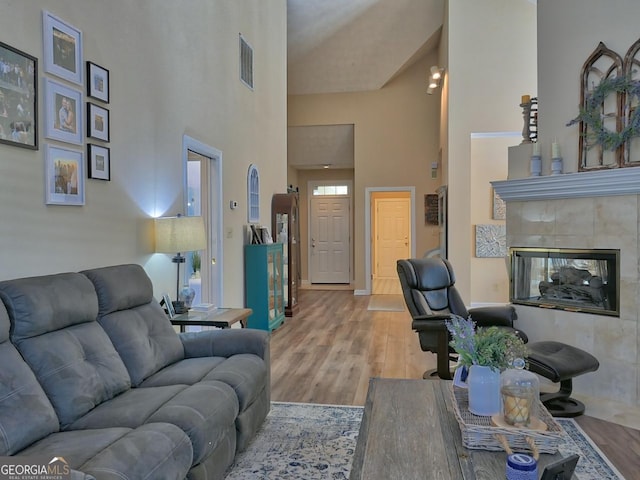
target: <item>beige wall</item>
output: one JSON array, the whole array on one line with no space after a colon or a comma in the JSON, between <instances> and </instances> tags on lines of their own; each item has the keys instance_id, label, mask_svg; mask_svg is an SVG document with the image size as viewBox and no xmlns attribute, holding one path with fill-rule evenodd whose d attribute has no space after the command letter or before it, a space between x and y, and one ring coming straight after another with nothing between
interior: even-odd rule
<instances>
[{"instance_id":1,"label":"beige wall","mask_svg":"<svg viewBox=\"0 0 640 480\"><path fill-rule=\"evenodd\" d=\"M282 0L189 0L189 5L171 0L116 0L87 3L81 0L22 2L0 0L2 41L39 58L39 102L40 150L34 152L0 144L0 278L5 279L128 262L141 263L151 275L156 293L175 289L175 266L168 255L153 254L149 225L151 215L170 215L183 211L182 139L185 134L222 151L224 231L231 229L231 238L224 237L224 302L229 305L243 305L242 233L246 218L246 173L250 162L258 165L261 175L262 223L269 224L271 194L286 188L286 2ZM44 205L44 145L57 143L43 138L44 77L59 80L43 71L42 9L46 9L83 32L84 58L110 70L111 100L111 182L86 180L86 206L79 207ZM238 36L240 32L254 48L255 91L250 91L239 81ZM231 211L228 207L230 200L238 200L241 208Z\"/></svg>"},{"instance_id":2,"label":"beige wall","mask_svg":"<svg viewBox=\"0 0 640 480\"><path fill-rule=\"evenodd\" d=\"M457 284L464 299L470 299L474 265L472 258L474 252L471 187L472 178L471 157L471 133L521 131L523 126L522 113L519 103L523 94L536 95L536 6L527 0L487 0L480 2L470 2L466 0L448 0L447 26L442 30L448 35L445 41L448 46L447 54L441 54L441 59L448 60L445 86L447 90L446 133L442 134L446 142L443 155L448 164L448 186L449 242L448 257L456 270Z\"/></svg>"},{"instance_id":3,"label":"beige wall","mask_svg":"<svg viewBox=\"0 0 640 480\"><path fill-rule=\"evenodd\" d=\"M509 279L505 260L506 256L498 258L479 258L475 256L475 226L481 224L505 225L505 220L499 220L493 219L493 190L489 181L507 179L508 161L508 147L515 142L519 142L520 138L505 135L495 136L475 137L471 139L471 169L470 173L472 179L470 191L471 204L470 217L473 231L474 249L471 260L471 295L466 301L472 303L509 303Z\"/></svg>"},{"instance_id":4,"label":"beige wall","mask_svg":"<svg viewBox=\"0 0 640 480\"><path fill-rule=\"evenodd\" d=\"M438 144L439 98L437 94L427 96L425 83L429 67L437 62L435 53L424 57L380 90L371 92L294 96L289 96L288 120L289 126L345 124L355 124L354 157L354 232L355 288L359 290L365 289L365 188L373 187L416 186L416 250L422 252L437 246L438 242L436 227L425 227L421 203L425 193L434 193L441 182L441 177L432 180L430 174L430 163L438 159Z\"/></svg>"}]
</instances>

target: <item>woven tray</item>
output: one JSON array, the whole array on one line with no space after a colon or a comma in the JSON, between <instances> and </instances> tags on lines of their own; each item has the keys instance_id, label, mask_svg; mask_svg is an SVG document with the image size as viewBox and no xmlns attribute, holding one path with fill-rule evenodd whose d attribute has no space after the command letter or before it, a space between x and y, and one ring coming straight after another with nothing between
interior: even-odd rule
<instances>
[{"instance_id":1,"label":"woven tray","mask_svg":"<svg viewBox=\"0 0 640 480\"><path fill-rule=\"evenodd\" d=\"M539 452L553 454L557 452L559 444L564 434L562 427L555 421L541 402L537 399L537 417L548 426L546 431L541 431L524 428L494 426L490 416L477 416L468 411L468 394L466 389L455 387L451 384L451 396L453 401L454 413L461 430L463 446L470 449L480 449L494 451L504 451L504 448L496 436L501 434L506 438L511 449L517 452L531 452L532 448L527 441L527 437L533 440Z\"/></svg>"}]
</instances>

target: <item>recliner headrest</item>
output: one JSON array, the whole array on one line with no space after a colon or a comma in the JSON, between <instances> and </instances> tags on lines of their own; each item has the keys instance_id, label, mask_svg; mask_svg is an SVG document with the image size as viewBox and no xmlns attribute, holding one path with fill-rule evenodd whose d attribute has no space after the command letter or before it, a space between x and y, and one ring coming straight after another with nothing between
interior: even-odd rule
<instances>
[{"instance_id":1,"label":"recliner headrest","mask_svg":"<svg viewBox=\"0 0 640 480\"><path fill-rule=\"evenodd\" d=\"M423 258L421 259L408 259L414 269L417 280L417 284L414 288L424 291L443 289L455 285L455 277L452 268L447 260L440 258Z\"/></svg>"}]
</instances>

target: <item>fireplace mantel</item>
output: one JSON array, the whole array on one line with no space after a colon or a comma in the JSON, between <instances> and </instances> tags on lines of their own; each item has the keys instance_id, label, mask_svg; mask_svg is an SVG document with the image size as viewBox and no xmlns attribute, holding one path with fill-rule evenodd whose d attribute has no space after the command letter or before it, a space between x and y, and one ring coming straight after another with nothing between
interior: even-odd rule
<instances>
[{"instance_id":1,"label":"fireplace mantel","mask_svg":"<svg viewBox=\"0 0 640 480\"><path fill-rule=\"evenodd\" d=\"M614 169L531 177L526 178L491 182L497 194L505 201L528 201L586 197L640 194L640 167L631 167Z\"/></svg>"}]
</instances>

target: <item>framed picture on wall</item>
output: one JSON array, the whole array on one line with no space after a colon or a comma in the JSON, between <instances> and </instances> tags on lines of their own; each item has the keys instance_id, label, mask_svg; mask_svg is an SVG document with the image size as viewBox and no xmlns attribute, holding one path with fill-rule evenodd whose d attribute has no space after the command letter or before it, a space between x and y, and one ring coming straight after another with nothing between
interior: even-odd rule
<instances>
[{"instance_id":1,"label":"framed picture on wall","mask_svg":"<svg viewBox=\"0 0 640 480\"><path fill-rule=\"evenodd\" d=\"M109 125L109 110L91 103L87 103L87 136L91 138L102 140L106 142L110 142Z\"/></svg>"},{"instance_id":2,"label":"framed picture on wall","mask_svg":"<svg viewBox=\"0 0 640 480\"><path fill-rule=\"evenodd\" d=\"M82 93L59 83L47 79L45 86L46 107L45 110L45 137L74 144L82 144L83 139L82 128Z\"/></svg>"},{"instance_id":3,"label":"framed picture on wall","mask_svg":"<svg viewBox=\"0 0 640 480\"><path fill-rule=\"evenodd\" d=\"M1 42L0 43L0 143L37 150L38 146L37 142L38 138L37 131L38 124L37 113L37 59L34 57Z\"/></svg>"},{"instance_id":4,"label":"framed picture on wall","mask_svg":"<svg viewBox=\"0 0 640 480\"><path fill-rule=\"evenodd\" d=\"M83 154L81 151L71 150L51 145L47 145L45 158L46 164L45 173L46 189L46 204L69 205L84 205L85 201L84 184L84 171Z\"/></svg>"},{"instance_id":5,"label":"framed picture on wall","mask_svg":"<svg viewBox=\"0 0 640 480\"><path fill-rule=\"evenodd\" d=\"M82 85L82 32L49 12L43 10L43 24L44 58L45 71L73 83Z\"/></svg>"},{"instance_id":6,"label":"framed picture on wall","mask_svg":"<svg viewBox=\"0 0 640 480\"><path fill-rule=\"evenodd\" d=\"M87 61L87 95L92 98L99 100L105 103L109 103L109 71L106 69L91 62Z\"/></svg>"},{"instance_id":7,"label":"framed picture on wall","mask_svg":"<svg viewBox=\"0 0 640 480\"><path fill-rule=\"evenodd\" d=\"M92 144L87 144L88 168L88 178L95 179L110 181L110 148Z\"/></svg>"}]
</instances>

